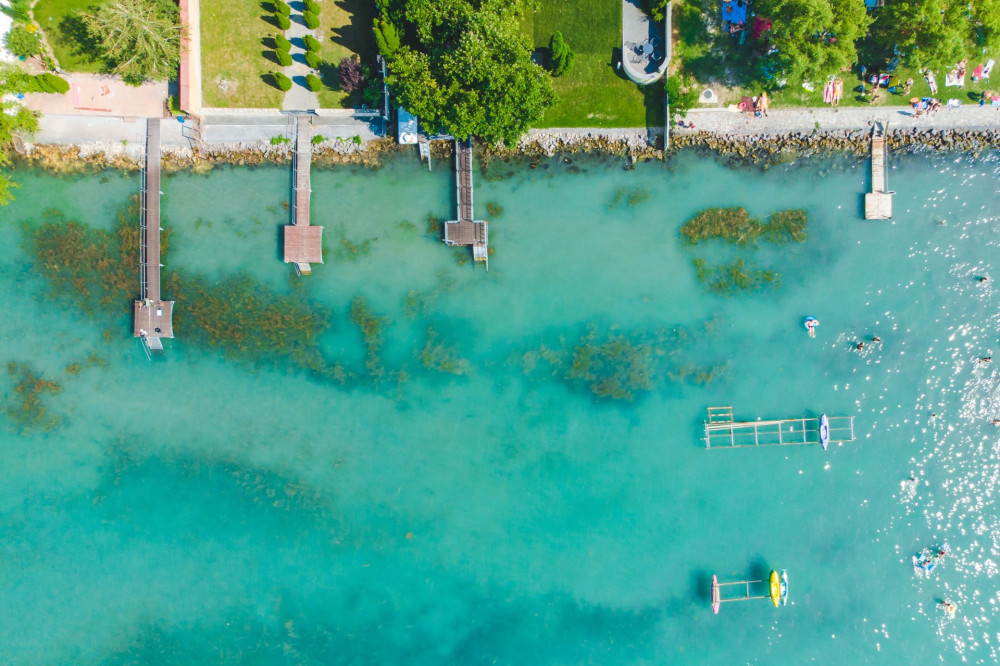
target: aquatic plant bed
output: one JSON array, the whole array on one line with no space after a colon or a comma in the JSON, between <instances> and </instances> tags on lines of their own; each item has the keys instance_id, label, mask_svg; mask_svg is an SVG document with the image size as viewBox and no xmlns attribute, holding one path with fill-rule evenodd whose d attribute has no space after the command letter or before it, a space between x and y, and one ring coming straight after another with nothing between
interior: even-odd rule
<instances>
[{"instance_id":1,"label":"aquatic plant bed","mask_svg":"<svg viewBox=\"0 0 1000 666\"><path fill-rule=\"evenodd\" d=\"M640 87L616 70L612 61L612 53L621 50L621 4L603 0L546 0L535 13L528 14L523 20L524 32L535 49L548 50L553 31L560 30L566 42L577 56L570 72L551 80L558 99L555 105L546 112L538 127L629 127L662 126L663 85L658 83Z\"/></svg>"},{"instance_id":2,"label":"aquatic plant bed","mask_svg":"<svg viewBox=\"0 0 1000 666\"><path fill-rule=\"evenodd\" d=\"M324 63L320 73L325 86L318 94L321 108L351 108L360 105L360 100L353 98L340 88L337 71L337 67L341 59L357 55L361 63L369 67L372 75L377 76L375 60L377 54L372 34L372 25L377 13L374 3L367 0L344 0L335 3L331 0L320 0L320 29L316 31L319 36L321 45L320 55Z\"/></svg>"},{"instance_id":3,"label":"aquatic plant bed","mask_svg":"<svg viewBox=\"0 0 1000 666\"><path fill-rule=\"evenodd\" d=\"M280 32L276 26L268 21L271 16L269 3L262 3L256 0L216 0L202 5L201 12L202 93L205 106L237 108L279 108L284 94L265 80L267 73L281 68L278 64L268 59L264 54L271 52L274 36Z\"/></svg>"},{"instance_id":4,"label":"aquatic plant bed","mask_svg":"<svg viewBox=\"0 0 1000 666\"><path fill-rule=\"evenodd\" d=\"M739 207L728 208L711 208L701 211L681 228L681 234L693 244L713 238L721 238L740 245L747 245L759 238L772 242L779 243L791 241L805 242L806 238L805 229L808 221L806 211L799 209L778 211L772 214L766 224L751 217L745 208Z\"/></svg>"},{"instance_id":5,"label":"aquatic plant bed","mask_svg":"<svg viewBox=\"0 0 1000 666\"><path fill-rule=\"evenodd\" d=\"M77 17L77 13L88 12L93 8L103 4L102 0L38 0L32 11L35 20L41 28L61 69L68 72L84 72L95 73L100 71L101 63L86 47L85 33L82 21Z\"/></svg>"}]
</instances>

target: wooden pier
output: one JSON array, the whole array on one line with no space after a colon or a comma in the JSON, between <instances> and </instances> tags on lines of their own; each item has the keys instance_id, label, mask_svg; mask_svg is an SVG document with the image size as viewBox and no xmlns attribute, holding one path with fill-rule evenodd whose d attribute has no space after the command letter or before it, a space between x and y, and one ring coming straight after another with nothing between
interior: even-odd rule
<instances>
[{"instance_id":1,"label":"wooden pier","mask_svg":"<svg viewBox=\"0 0 1000 666\"><path fill-rule=\"evenodd\" d=\"M820 445L819 426L820 417L808 417L774 420L764 420L737 422L732 418L732 407L710 407L704 426L704 441L707 449L802 445ZM855 441L854 417L828 417L829 425L829 443L834 444Z\"/></svg>"},{"instance_id":2,"label":"wooden pier","mask_svg":"<svg viewBox=\"0 0 1000 666\"><path fill-rule=\"evenodd\" d=\"M297 273L301 275L311 275L311 263L323 263L322 250L322 235L323 227L310 225L311 175L311 118L307 115L296 116L295 145L293 160L293 193L291 211L293 224L284 226L284 262L294 264Z\"/></svg>"},{"instance_id":3,"label":"wooden pier","mask_svg":"<svg viewBox=\"0 0 1000 666\"><path fill-rule=\"evenodd\" d=\"M142 203L140 215L140 299L134 302L134 336L141 339L148 350L163 351L161 338L173 338L172 325L172 315L173 301L161 301L160 262L160 166L161 154L159 118L149 118L147 123L145 164L142 176Z\"/></svg>"},{"instance_id":4,"label":"wooden pier","mask_svg":"<svg viewBox=\"0 0 1000 666\"><path fill-rule=\"evenodd\" d=\"M472 165L472 149L470 140L461 141L456 139L455 144L456 193L457 209L457 219L445 222L443 241L450 246L472 246L474 262L483 262L488 270L488 222L474 219Z\"/></svg>"},{"instance_id":5,"label":"wooden pier","mask_svg":"<svg viewBox=\"0 0 1000 666\"><path fill-rule=\"evenodd\" d=\"M887 191L886 162L887 152L885 128L876 124L872 129L871 155L872 191L865 195L865 219L890 219L892 215L892 191Z\"/></svg>"}]
</instances>

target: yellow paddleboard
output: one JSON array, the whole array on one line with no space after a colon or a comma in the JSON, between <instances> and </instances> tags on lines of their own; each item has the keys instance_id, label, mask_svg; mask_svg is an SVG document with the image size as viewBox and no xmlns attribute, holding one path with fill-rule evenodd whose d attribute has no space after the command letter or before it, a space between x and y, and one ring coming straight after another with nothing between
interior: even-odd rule
<instances>
[{"instance_id":1,"label":"yellow paddleboard","mask_svg":"<svg viewBox=\"0 0 1000 666\"><path fill-rule=\"evenodd\" d=\"M774 570L772 570L770 576L770 597L775 607L779 606L781 594L779 574Z\"/></svg>"}]
</instances>

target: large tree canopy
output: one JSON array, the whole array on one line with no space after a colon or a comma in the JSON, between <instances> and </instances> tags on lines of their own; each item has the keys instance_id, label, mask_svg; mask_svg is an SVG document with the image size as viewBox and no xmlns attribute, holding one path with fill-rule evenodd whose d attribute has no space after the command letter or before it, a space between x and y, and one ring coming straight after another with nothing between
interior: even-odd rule
<instances>
[{"instance_id":1,"label":"large tree canopy","mask_svg":"<svg viewBox=\"0 0 1000 666\"><path fill-rule=\"evenodd\" d=\"M391 56L388 81L403 107L421 117L423 121L461 138L476 135L488 141L516 142L529 126L555 101L548 73L531 61L529 42L520 33L517 21L521 3L495 0L395 0L386 5L385 19L402 21L406 36L403 45Z\"/></svg>"},{"instance_id":2,"label":"large tree canopy","mask_svg":"<svg viewBox=\"0 0 1000 666\"><path fill-rule=\"evenodd\" d=\"M758 15L770 18L773 22L771 39L778 51L771 56L772 68L781 76L798 79L817 79L836 73L856 60L855 42L865 35L871 20L861 0L759 0L754 6Z\"/></svg>"},{"instance_id":3,"label":"large tree canopy","mask_svg":"<svg viewBox=\"0 0 1000 666\"><path fill-rule=\"evenodd\" d=\"M99 6L94 12L83 16L88 30L101 51L101 56L109 70L123 78L127 83L138 84L147 79L163 80L175 77L180 58L180 43L179 10L174 0L112 0Z\"/></svg>"},{"instance_id":4,"label":"large tree canopy","mask_svg":"<svg viewBox=\"0 0 1000 666\"><path fill-rule=\"evenodd\" d=\"M876 42L885 51L898 53L907 66L940 68L953 66L957 62L973 54L996 51L1000 45L1000 0L887 0L886 4L879 12L873 32Z\"/></svg>"}]
</instances>

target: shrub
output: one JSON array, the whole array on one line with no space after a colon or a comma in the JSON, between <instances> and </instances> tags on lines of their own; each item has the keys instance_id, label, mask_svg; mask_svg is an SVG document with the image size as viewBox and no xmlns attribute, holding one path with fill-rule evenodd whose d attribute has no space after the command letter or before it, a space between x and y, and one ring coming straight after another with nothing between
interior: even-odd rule
<instances>
[{"instance_id":1,"label":"shrub","mask_svg":"<svg viewBox=\"0 0 1000 666\"><path fill-rule=\"evenodd\" d=\"M291 79L281 72L274 72L272 75L275 84L281 91L286 92L291 89L292 85Z\"/></svg>"},{"instance_id":2,"label":"shrub","mask_svg":"<svg viewBox=\"0 0 1000 666\"><path fill-rule=\"evenodd\" d=\"M303 18L306 24L309 29L315 29L319 28L320 22L317 14L307 11L303 13Z\"/></svg>"},{"instance_id":3,"label":"shrub","mask_svg":"<svg viewBox=\"0 0 1000 666\"><path fill-rule=\"evenodd\" d=\"M312 69L319 69L322 64L321 58L317 52L311 51L306 51L305 55L305 59L308 66Z\"/></svg>"},{"instance_id":4,"label":"shrub","mask_svg":"<svg viewBox=\"0 0 1000 666\"><path fill-rule=\"evenodd\" d=\"M398 31L394 24L384 19L381 20L377 19L374 21L373 32L378 51L383 57L390 58L400 47L400 39Z\"/></svg>"},{"instance_id":5,"label":"shrub","mask_svg":"<svg viewBox=\"0 0 1000 666\"><path fill-rule=\"evenodd\" d=\"M305 11L314 14L318 16L321 11L319 4L313 0L304 0Z\"/></svg>"},{"instance_id":6,"label":"shrub","mask_svg":"<svg viewBox=\"0 0 1000 666\"><path fill-rule=\"evenodd\" d=\"M311 139L311 143L315 145L322 143L328 138L320 134L315 134Z\"/></svg>"},{"instance_id":7,"label":"shrub","mask_svg":"<svg viewBox=\"0 0 1000 666\"><path fill-rule=\"evenodd\" d=\"M306 76L306 84L309 90L313 92L318 92L322 89L323 85L321 79L314 74L311 73Z\"/></svg>"},{"instance_id":8,"label":"shrub","mask_svg":"<svg viewBox=\"0 0 1000 666\"><path fill-rule=\"evenodd\" d=\"M22 25L17 25L6 35L5 42L7 48L13 55L21 57L30 57L38 54L42 52L42 44L37 32L33 31Z\"/></svg>"},{"instance_id":9,"label":"shrub","mask_svg":"<svg viewBox=\"0 0 1000 666\"><path fill-rule=\"evenodd\" d=\"M293 61L292 57L288 51L277 50L275 53L276 59L279 64L286 67L291 65Z\"/></svg>"},{"instance_id":10,"label":"shrub","mask_svg":"<svg viewBox=\"0 0 1000 666\"><path fill-rule=\"evenodd\" d=\"M286 38L282 35L277 35L275 38L275 51L290 51L291 47L291 42Z\"/></svg>"},{"instance_id":11,"label":"shrub","mask_svg":"<svg viewBox=\"0 0 1000 666\"><path fill-rule=\"evenodd\" d=\"M319 52L321 48L320 42L312 35L306 35L303 39L307 51Z\"/></svg>"},{"instance_id":12,"label":"shrub","mask_svg":"<svg viewBox=\"0 0 1000 666\"><path fill-rule=\"evenodd\" d=\"M286 3L282 0L273 0L274 7L275 13L284 16L289 17L291 9L289 4Z\"/></svg>"},{"instance_id":13,"label":"shrub","mask_svg":"<svg viewBox=\"0 0 1000 666\"><path fill-rule=\"evenodd\" d=\"M349 93L353 93L361 89L363 85L365 77L365 71L359 60L357 55L354 54L348 58L345 58L340 61L338 68L338 75L341 87L345 91Z\"/></svg>"},{"instance_id":14,"label":"shrub","mask_svg":"<svg viewBox=\"0 0 1000 666\"><path fill-rule=\"evenodd\" d=\"M572 66L575 55L564 41L563 37L560 31L555 31L552 36L550 43L550 69L552 76L557 77L569 71Z\"/></svg>"},{"instance_id":15,"label":"shrub","mask_svg":"<svg viewBox=\"0 0 1000 666\"><path fill-rule=\"evenodd\" d=\"M282 30L288 30L291 26L291 22L288 16L281 14L275 14L278 26Z\"/></svg>"},{"instance_id":16,"label":"shrub","mask_svg":"<svg viewBox=\"0 0 1000 666\"><path fill-rule=\"evenodd\" d=\"M41 86L45 92L60 94L64 94L70 90L70 83L61 77L51 73L45 73L38 76Z\"/></svg>"}]
</instances>

